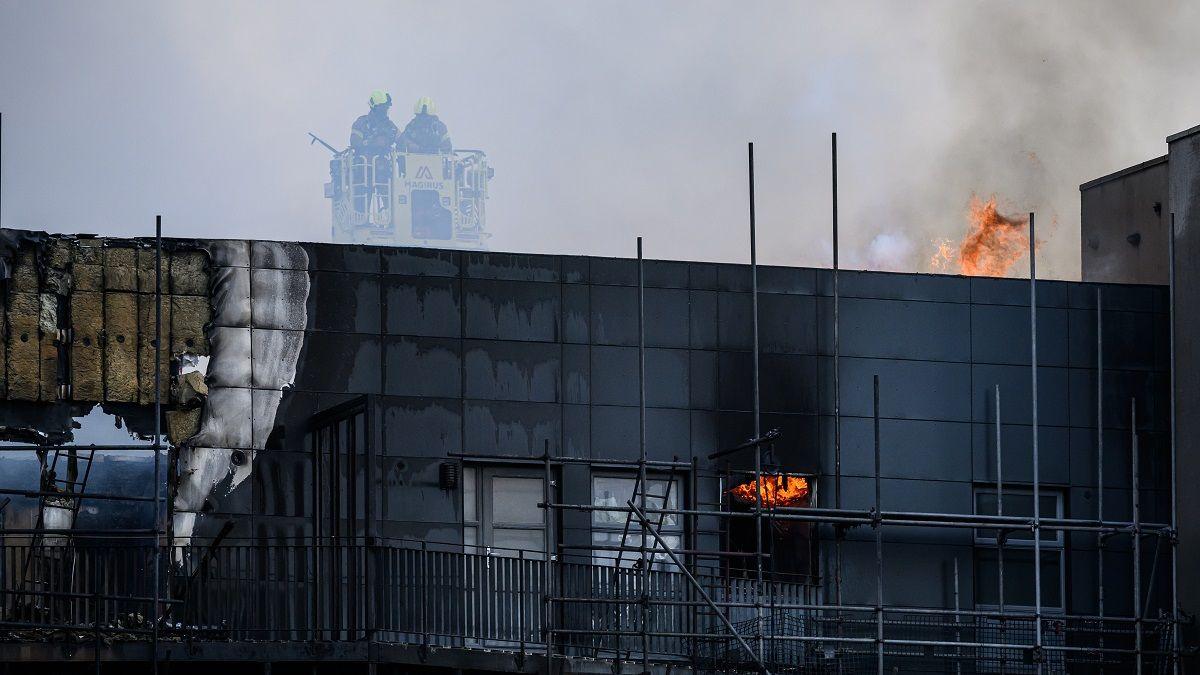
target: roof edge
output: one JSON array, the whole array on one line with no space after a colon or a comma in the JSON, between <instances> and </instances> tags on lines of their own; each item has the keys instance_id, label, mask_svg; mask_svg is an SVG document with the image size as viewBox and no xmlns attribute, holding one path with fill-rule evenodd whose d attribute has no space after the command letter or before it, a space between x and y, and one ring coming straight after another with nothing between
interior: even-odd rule
<instances>
[{"instance_id":1,"label":"roof edge","mask_svg":"<svg viewBox=\"0 0 1200 675\"><path fill-rule=\"evenodd\" d=\"M1162 156L1131 166L1086 182L1078 186L1081 191L1095 187L1100 185L1147 169L1157 165L1167 163L1168 159L1168 155L1162 155Z\"/></svg>"}]
</instances>

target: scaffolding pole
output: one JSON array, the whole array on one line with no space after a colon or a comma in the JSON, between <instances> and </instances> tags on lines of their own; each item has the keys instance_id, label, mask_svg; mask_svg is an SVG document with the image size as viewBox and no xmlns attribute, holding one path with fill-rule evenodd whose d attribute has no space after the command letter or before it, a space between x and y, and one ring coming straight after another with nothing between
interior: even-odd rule
<instances>
[{"instance_id":1,"label":"scaffolding pole","mask_svg":"<svg viewBox=\"0 0 1200 675\"><path fill-rule=\"evenodd\" d=\"M1140 498L1139 494L1140 484L1139 451L1137 429L1136 398L1130 398L1130 433L1132 472L1131 508L1133 520L1132 538L1133 556L1133 609L1135 613L1135 645L1136 673L1141 675L1143 666L1142 650L1143 636L1141 597L1141 533L1139 525L1140 519Z\"/></svg>"},{"instance_id":2,"label":"scaffolding pole","mask_svg":"<svg viewBox=\"0 0 1200 675\"><path fill-rule=\"evenodd\" d=\"M1039 675L1043 672L1042 629L1041 570L1040 473L1038 427L1037 318L1036 273L1036 254L1034 213L1030 211L1029 216L1030 296L1031 358L1032 442L1033 484L1033 512L1035 617L1035 658Z\"/></svg>"},{"instance_id":3,"label":"scaffolding pole","mask_svg":"<svg viewBox=\"0 0 1200 675\"><path fill-rule=\"evenodd\" d=\"M1170 430L1170 519L1171 535L1169 539L1171 550L1171 608L1170 613L1172 620L1171 642L1172 646L1172 673L1176 675L1180 672L1180 648L1178 590L1178 558L1176 460L1176 408L1175 331L1175 215L1173 211L1170 215L1170 231L1168 239L1169 275L1168 293L1169 297L1169 336Z\"/></svg>"},{"instance_id":4,"label":"scaffolding pole","mask_svg":"<svg viewBox=\"0 0 1200 675\"><path fill-rule=\"evenodd\" d=\"M1097 457L1097 519L1103 521L1104 504L1103 399L1103 379L1104 375L1103 354L1102 288L1096 287L1096 361L1097 373L1096 377L1097 389L1096 431ZM1097 533L1097 610L1100 618L1099 647L1104 648L1104 617L1105 613L1104 580L1104 562L1106 539L1105 533ZM1099 668L1100 673L1104 673L1104 663L1102 658Z\"/></svg>"}]
</instances>

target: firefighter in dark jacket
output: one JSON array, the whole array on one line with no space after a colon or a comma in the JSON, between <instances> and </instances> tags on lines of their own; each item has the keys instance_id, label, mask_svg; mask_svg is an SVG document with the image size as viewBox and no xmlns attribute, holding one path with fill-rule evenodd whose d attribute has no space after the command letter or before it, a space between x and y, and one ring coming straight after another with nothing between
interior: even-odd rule
<instances>
[{"instance_id":1,"label":"firefighter in dark jacket","mask_svg":"<svg viewBox=\"0 0 1200 675\"><path fill-rule=\"evenodd\" d=\"M369 198L377 194L385 196L389 193L381 187L390 184L392 176L392 161L391 152L398 136L398 128L387 116L393 99L389 93L376 89L369 97L370 111L357 119L352 126L350 146L354 152L352 181L354 188L354 208L360 212L368 212Z\"/></svg>"},{"instance_id":2,"label":"firefighter in dark jacket","mask_svg":"<svg viewBox=\"0 0 1200 675\"><path fill-rule=\"evenodd\" d=\"M452 144L446 125L438 118L433 100L428 97L420 97L414 106L414 118L406 125L397 142L398 149L405 152L432 154L440 153L447 154L452 153Z\"/></svg>"}]
</instances>

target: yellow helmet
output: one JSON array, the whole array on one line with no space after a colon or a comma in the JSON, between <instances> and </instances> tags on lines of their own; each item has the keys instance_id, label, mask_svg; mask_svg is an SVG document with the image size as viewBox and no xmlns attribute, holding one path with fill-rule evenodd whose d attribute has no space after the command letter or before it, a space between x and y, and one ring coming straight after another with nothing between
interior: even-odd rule
<instances>
[{"instance_id":1,"label":"yellow helmet","mask_svg":"<svg viewBox=\"0 0 1200 675\"><path fill-rule=\"evenodd\" d=\"M413 109L414 114L420 114L424 113L432 115L436 115L437 113L434 101L429 97L421 97L416 102Z\"/></svg>"},{"instance_id":2,"label":"yellow helmet","mask_svg":"<svg viewBox=\"0 0 1200 675\"><path fill-rule=\"evenodd\" d=\"M373 108L379 105L390 104L392 100L390 94L382 90L374 90L371 94L369 100L369 105Z\"/></svg>"}]
</instances>

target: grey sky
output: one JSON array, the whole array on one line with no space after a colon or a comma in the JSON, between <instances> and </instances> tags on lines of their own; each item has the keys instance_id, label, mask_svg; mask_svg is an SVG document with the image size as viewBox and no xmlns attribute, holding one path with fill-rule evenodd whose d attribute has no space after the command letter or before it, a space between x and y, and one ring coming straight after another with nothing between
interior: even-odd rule
<instances>
[{"instance_id":1,"label":"grey sky","mask_svg":"<svg viewBox=\"0 0 1200 675\"><path fill-rule=\"evenodd\" d=\"M1012 211L1038 210L1047 275L1078 277L1078 183L1163 153L1165 135L1200 123L1200 92L1187 86L1200 63L1196 10L1173 2L866 2L229 2L0 2L0 112L4 113L2 225L121 235L147 234L161 212L169 235L325 241L329 236L326 151L306 144L309 129L342 146L371 89L385 87L397 99L391 117L402 126L417 96L433 96L458 146L484 149L497 169L488 210L493 250L631 255L639 233L650 257L741 261L746 259L745 141L756 141L761 260L777 264L829 264L829 131L839 131L843 241L850 266L924 270L933 237L961 238L970 193L995 194Z\"/></svg>"}]
</instances>

